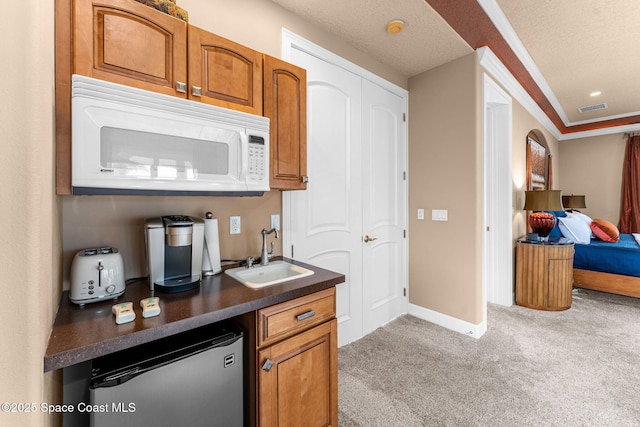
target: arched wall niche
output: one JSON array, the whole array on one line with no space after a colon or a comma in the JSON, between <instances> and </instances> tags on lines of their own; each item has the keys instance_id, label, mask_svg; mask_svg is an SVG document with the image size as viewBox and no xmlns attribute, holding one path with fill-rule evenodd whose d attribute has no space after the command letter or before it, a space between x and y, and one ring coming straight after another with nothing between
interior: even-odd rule
<instances>
[{"instance_id":1,"label":"arched wall niche","mask_svg":"<svg viewBox=\"0 0 640 427\"><path fill-rule=\"evenodd\" d=\"M526 190L547 189L552 189L552 158L550 150L545 137L539 130L533 129L527 134L526 141L527 148L526 151Z\"/></svg>"}]
</instances>

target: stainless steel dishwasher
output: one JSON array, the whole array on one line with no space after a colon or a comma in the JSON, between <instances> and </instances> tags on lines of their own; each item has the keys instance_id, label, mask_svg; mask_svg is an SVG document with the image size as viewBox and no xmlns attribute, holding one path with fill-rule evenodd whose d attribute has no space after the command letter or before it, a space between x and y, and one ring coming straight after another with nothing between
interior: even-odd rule
<instances>
[{"instance_id":1,"label":"stainless steel dishwasher","mask_svg":"<svg viewBox=\"0 0 640 427\"><path fill-rule=\"evenodd\" d=\"M91 425L96 427L109 426L210 426L243 426L244 403L243 380L243 332L232 324L216 325L173 336L95 359L92 364L89 393L90 399Z\"/></svg>"}]
</instances>

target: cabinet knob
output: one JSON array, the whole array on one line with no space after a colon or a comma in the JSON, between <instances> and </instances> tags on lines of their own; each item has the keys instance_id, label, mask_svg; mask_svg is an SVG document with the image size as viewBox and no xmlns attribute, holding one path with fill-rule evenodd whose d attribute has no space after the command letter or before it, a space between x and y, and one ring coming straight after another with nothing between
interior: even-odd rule
<instances>
[{"instance_id":1,"label":"cabinet knob","mask_svg":"<svg viewBox=\"0 0 640 427\"><path fill-rule=\"evenodd\" d=\"M187 85L186 83L177 81L176 84L176 91L182 93L186 93L187 91Z\"/></svg>"},{"instance_id":2,"label":"cabinet knob","mask_svg":"<svg viewBox=\"0 0 640 427\"><path fill-rule=\"evenodd\" d=\"M309 177L307 176L302 176L301 178L301 182L305 184L309 182Z\"/></svg>"},{"instance_id":3,"label":"cabinet knob","mask_svg":"<svg viewBox=\"0 0 640 427\"><path fill-rule=\"evenodd\" d=\"M202 88L197 86L192 86L192 95L195 96L201 96L202 94Z\"/></svg>"}]
</instances>

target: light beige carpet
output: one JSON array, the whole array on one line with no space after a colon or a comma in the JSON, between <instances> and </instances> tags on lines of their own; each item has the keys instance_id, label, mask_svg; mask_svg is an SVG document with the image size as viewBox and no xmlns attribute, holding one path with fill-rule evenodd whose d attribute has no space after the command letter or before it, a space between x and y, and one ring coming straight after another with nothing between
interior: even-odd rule
<instances>
[{"instance_id":1,"label":"light beige carpet","mask_svg":"<svg viewBox=\"0 0 640 427\"><path fill-rule=\"evenodd\" d=\"M490 304L488 310L488 332L479 340L462 335L408 315L404 315L361 339L339 349L339 423L341 427L414 426L640 426L640 300L592 291L574 290L572 309L560 312L546 312L515 306L509 308Z\"/></svg>"}]
</instances>

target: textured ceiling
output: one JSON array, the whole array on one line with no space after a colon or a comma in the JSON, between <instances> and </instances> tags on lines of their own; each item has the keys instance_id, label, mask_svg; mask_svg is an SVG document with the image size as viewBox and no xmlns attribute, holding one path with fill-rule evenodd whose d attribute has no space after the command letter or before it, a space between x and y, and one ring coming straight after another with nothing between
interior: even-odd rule
<instances>
[{"instance_id":1,"label":"textured ceiling","mask_svg":"<svg viewBox=\"0 0 640 427\"><path fill-rule=\"evenodd\" d=\"M574 122L640 111L640 57L639 53L640 27L640 2L636 0L498 0L499 5L560 103L570 122ZM592 105L598 103L608 103L608 109L584 113L578 112L578 107ZM596 91L603 92L598 97L591 97L590 93Z\"/></svg>"},{"instance_id":2,"label":"textured ceiling","mask_svg":"<svg viewBox=\"0 0 640 427\"><path fill-rule=\"evenodd\" d=\"M334 0L271 0L309 21L314 22L364 52L410 77L468 54L496 35L505 38L491 47L493 51L511 47L509 54L521 62L513 67L507 66L519 81L532 81L526 91L544 94L534 98L563 133L587 129L640 123L640 3L636 0L425 0L350 0L346 2ZM389 35L385 29L387 22L394 19L405 20L405 30L397 35ZM578 107L607 103L609 108L585 113L578 112ZM600 96L590 97L592 91L602 91ZM524 48L520 52L516 47L519 43ZM483 36L488 31L492 36Z\"/></svg>"},{"instance_id":3,"label":"textured ceiling","mask_svg":"<svg viewBox=\"0 0 640 427\"><path fill-rule=\"evenodd\" d=\"M468 54L473 51L441 17L423 0L348 0L272 0L277 4L302 17L317 24L362 51L391 66L408 77L415 75ZM386 30L387 23L395 19L402 19L405 23L404 31L395 35L388 34Z\"/></svg>"}]
</instances>

